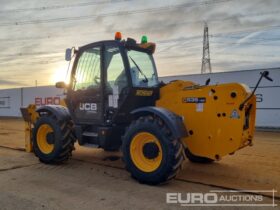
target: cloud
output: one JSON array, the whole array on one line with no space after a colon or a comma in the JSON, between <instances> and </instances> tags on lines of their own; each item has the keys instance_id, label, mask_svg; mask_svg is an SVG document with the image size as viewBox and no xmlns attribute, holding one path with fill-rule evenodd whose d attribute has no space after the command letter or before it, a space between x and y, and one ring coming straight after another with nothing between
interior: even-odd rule
<instances>
[{"instance_id":1,"label":"cloud","mask_svg":"<svg viewBox=\"0 0 280 210\"><path fill-rule=\"evenodd\" d=\"M0 79L0 86L25 86L26 84L21 82L17 82L13 81Z\"/></svg>"},{"instance_id":2,"label":"cloud","mask_svg":"<svg viewBox=\"0 0 280 210\"><path fill-rule=\"evenodd\" d=\"M73 46L81 46L91 42L112 39L115 31L121 31L125 37L135 37L138 41L143 34L148 36L149 40L157 43L157 49L155 55L159 75L164 75L194 73L199 73L201 64L203 31L204 21L208 21L210 38L210 49L213 71L224 71L264 67L275 67L278 63L275 58L269 58L271 54L279 57L279 42L269 40L278 38L280 34L280 27L268 27L275 25L279 25L280 17L276 12L280 6L279 0L265 0L245 1L241 0L227 1L212 0L216 4L204 4L190 0L161 1L135 0L136 1L112 2L108 4L93 5L85 7L74 7L59 9L18 12L0 12L0 38L2 51L0 53L0 77L7 78L10 86L19 86L27 84L33 84L36 78L40 84L50 84L50 79L54 71L60 68L65 64L63 55L65 48ZM77 4L76 0L62 0L58 2L29 0L25 2L20 2L16 0L1 0L1 10L10 10L28 8L46 7L56 5L68 5ZM69 21L18 25L14 24L18 22L55 19L60 18L73 18ZM78 19L82 16L97 16L86 19ZM11 23L7 26L1 26L4 23ZM120 15L111 15L116 13Z\"/></svg>"}]
</instances>

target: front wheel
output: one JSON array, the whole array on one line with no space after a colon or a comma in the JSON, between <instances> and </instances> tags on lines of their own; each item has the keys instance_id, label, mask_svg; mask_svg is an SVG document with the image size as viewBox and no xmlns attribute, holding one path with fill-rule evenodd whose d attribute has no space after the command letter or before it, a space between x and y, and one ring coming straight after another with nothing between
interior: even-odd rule
<instances>
[{"instance_id":1,"label":"front wheel","mask_svg":"<svg viewBox=\"0 0 280 210\"><path fill-rule=\"evenodd\" d=\"M58 163L64 162L64 161L68 160L72 153L74 146L75 139L71 129L71 125L70 122L58 122L54 116L41 116L35 124L33 132L33 149L35 154L41 162L49 164Z\"/></svg>"},{"instance_id":2,"label":"front wheel","mask_svg":"<svg viewBox=\"0 0 280 210\"><path fill-rule=\"evenodd\" d=\"M139 182L153 185L165 182L175 177L180 167L183 160L182 145L180 140L173 138L172 134L165 124L160 119L149 116L145 116L133 121L127 130L123 139L122 152L123 150L123 157L127 170L131 173L132 177L138 180Z\"/></svg>"}]
</instances>

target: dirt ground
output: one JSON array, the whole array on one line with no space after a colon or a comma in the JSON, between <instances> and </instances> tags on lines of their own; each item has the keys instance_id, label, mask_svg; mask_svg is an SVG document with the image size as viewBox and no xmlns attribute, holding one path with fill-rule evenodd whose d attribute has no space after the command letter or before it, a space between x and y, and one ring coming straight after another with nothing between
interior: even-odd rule
<instances>
[{"instance_id":1,"label":"dirt ground","mask_svg":"<svg viewBox=\"0 0 280 210\"><path fill-rule=\"evenodd\" d=\"M280 163L279 159L280 149L280 133L257 132L255 137L254 146L245 148L239 151L235 155L226 157L220 161L213 164L205 165L195 164L185 161L183 169L175 180L162 186L151 186L141 185L132 179L124 169L122 162L115 157L120 157L121 153L109 153L99 149L76 147L72 160L63 165L51 166L39 163L32 153L23 152L24 144L24 122L20 119L8 119L0 118L0 209L179 209L186 209L186 207L181 207L177 204L166 204L166 192L208 192L212 190L237 189L250 190L280 190ZM265 199L268 203L272 202L270 192L260 192L266 195ZM280 193L276 192L277 197L275 201L279 208ZM199 210L204 207L192 207ZM269 207L257 207L266 210Z\"/></svg>"}]
</instances>

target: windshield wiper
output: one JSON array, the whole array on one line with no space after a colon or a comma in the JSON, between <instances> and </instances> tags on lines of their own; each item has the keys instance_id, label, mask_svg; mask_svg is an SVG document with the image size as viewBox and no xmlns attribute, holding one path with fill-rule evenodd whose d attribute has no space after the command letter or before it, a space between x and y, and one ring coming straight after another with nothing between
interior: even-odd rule
<instances>
[{"instance_id":1,"label":"windshield wiper","mask_svg":"<svg viewBox=\"0 0 280 210\"><path fill-rule=\"evenodd\" d=\"M148 82L148 78L146 76L142 71L135 61L133 61L135 60L131 58L131 56L128 57L132 60L132 61L136 67L137 69L145 79L143 79L143 82L147 83Z\"/></svg>"}]
</instances>

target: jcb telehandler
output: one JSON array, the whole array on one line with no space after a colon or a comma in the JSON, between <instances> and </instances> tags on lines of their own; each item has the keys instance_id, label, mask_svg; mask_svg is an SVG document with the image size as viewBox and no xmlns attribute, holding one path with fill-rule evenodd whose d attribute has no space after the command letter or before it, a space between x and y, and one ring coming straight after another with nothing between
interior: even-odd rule
<instances>
[{"instance_id":1,"label":"jcb telehandler","mask_svg":"<svg viewBox=\"0 0 280 210\"><path fill-rule=\"evenodd\" d=\"M237 83L210 85L199 85L189 81L173 81L167 84L159 82L153 55L156 44L148 42L146 36L142 37L141 43L137 43L134 39L122 40L120 33L116 33L115 40L97 42L75 49L66 49L66 60L73 61L70 83L58 82L55 87L65 89L66 97L62 105L47 105L39 107L32 105L21 110L26 123L26 150L34 152L41 162L49 164L56 164L68 160L74 148L74 144L77 140L80 145L89 145L112 151L121 149L126 167L133 177L142 183L157 184L167 181L175 177L185 156L192 162L207 163L217 160L228 154L232 154L242 148L252 144L255 123L256 107L256 97L245 85ZM260 78L265 77L269 79L268 72L263 72Z\"/></svg>"}]
</instances>

